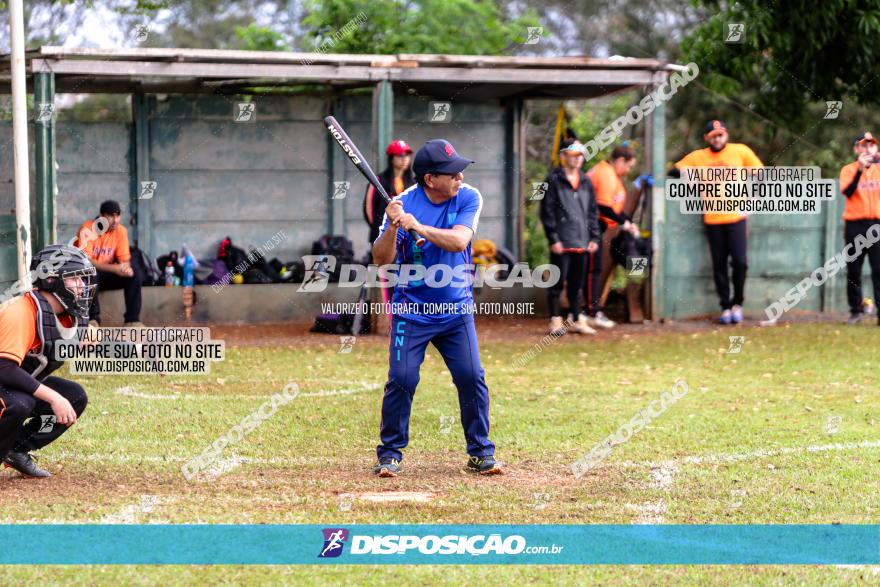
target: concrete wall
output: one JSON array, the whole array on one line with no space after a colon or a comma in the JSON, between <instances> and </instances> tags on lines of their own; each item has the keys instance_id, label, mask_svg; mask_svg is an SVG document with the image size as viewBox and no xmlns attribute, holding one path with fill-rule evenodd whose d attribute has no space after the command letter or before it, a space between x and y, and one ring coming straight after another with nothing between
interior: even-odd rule
<instances>
[{"instance_id":1,"label":"concrete wall","mask_svg":"<svg viewBox=\"0 0 880 587\"><path fill-rule=\"evenodd\" d=\"M503 162L505 140L504 107L499 102L481 103L455 103L451 123L431 123L428 118L430 101L422 96L394 95L394 137L405 140L416 150L427 140L441 138L450 141L461 155L477 161L465 171L465 181L478 189L484 197L484 205L476 237L492 239L500 246L504 244L504 192L505 170ZM347 233L354 243L358 254L367 250L368 228L363 220L362 203L367 183L356 169L344 160L334 171L334 181L351 181L351 190L345 200L345 224ZM373 165L375 155L371 133L371 97L357 96L345 99L342 110L337 117ZM384 169L385 156L382 152L380 159L383 163L374 170L378 173Z\"/></svg>"},{"instance_id":2,"label":"concrete wall","mask_svg":"<svg viewBox=\"0 0 880 587\"><path fill-rule=\"evenodd\" d=\"M327 143L321 120L325 114L325 100L317 98L266 97L258 99L256 123L235 123L233 117L236 99L216 96L171 96L150 101L150 178L158 183L155 198L140 202L152 214L152 248L155 256L178 248L186 241L199 257L215 257L219 241L228 235L241 248L260 246L281 229L289 238L273 251L284 260L307 253L313 241L327 230Z\"/></svg>"},{"instance_id":3,"label":"concrete wall","mask_svg":"<svg viewBox=\"0 0 880 587\"><path fill-rule=\"evenodd\" d=\"M839 195L836 200L823 205L821 214L756 215L749 218L748 273L745 296L747 312L763 319L765 308L843 248L843 223L841 219L844 202ZM710 255L701 216L680 214L677 202L666 202L666 242L654 245L664 247L664 284L668 317L678 318L720 311L712 277ZM846 286L845 271L841 271L821 288L813 287L795 309L800 310L843 312L847 310L845 290ZM871 291L867 262L863 269L863 293L866 297L880 293Z\"/></svg>"},{"instance_id":4,"label":"concrete wall","mask_svg":"<svg viewBox=\"0 0 880 587\"><path fill-rule=\"evenodd\" d=\"M0 301L6 291L17 279L17 257L16 240L15 236L16 232L16 225L14 216L6 215L0 215Z\"/></svg>"},{"instance_id":5,"label":"concrete wall","mask_svg":"<svg viewBox=\"0 0 880 587\"><path fill-rule=\"evenodd\" d=\"M118 200L123 208L122 224L131 227L129 202L130 194L131 162L130 143L131 124L120 122L59 122L56 126L56 150L58 193L56 199L57 233L60 242L69 242L83 222L98 215L100 203L109 199Z\"/></svg>"},{"instance_id":6,"label":"concrete wall","mask_svg":"<svg viewBox=\"0 0 880 587\"><path fill-rule=\"evenodd\" d=\"M145 121L148 126L147 178L157 182L155 197L138 201L140 223L132 226L130 201L138 188L133 124L129 122L58 122L56 128L58 194L56 204L58 239L67 242L82 222L96 215L101 201L114 198L123 205L123 223L130 228L130 236L154 257L188 244L200 258L214 258L220 240L229 235L244 250L264 244L280 230L288 236L271 254L288 261L309 253L312 243L330 230L332 181L350 181L351 187L344 201L337 204L343 229L355 245L356 256L368 252L367 229L361 213L366 182L331 141L321 121L332 110L370 161L376 156L372 128L372 96L366 93L339 98L332 107L330 98L299 96L256 97L256 120L249 124L233 120L238 97L208 96L148 96ZM497 103L456 103L451 123L429 123L429 98L397 94L394 106L394 136L404 138L416 149L429 138L447 138L462 154L478 161L466 173L466 181L481 190L485 201L477 236L504 244L504 105ZM0 122L0 214L11 212L14 202L11 148L12 124ZM0 268L0 280L9 277Z\"/></svg>"}]
</instances>

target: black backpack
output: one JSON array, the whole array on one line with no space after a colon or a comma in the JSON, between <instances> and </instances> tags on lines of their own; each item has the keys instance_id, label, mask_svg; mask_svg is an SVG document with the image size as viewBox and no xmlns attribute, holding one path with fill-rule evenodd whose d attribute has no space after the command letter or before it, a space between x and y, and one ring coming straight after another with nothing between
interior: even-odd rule
<instances>
[{"instance_id":1,"label":"black backpack","mask_svg":"<svg viewBox=\"0 0 880 587\"><path fill-rule=\"evenodd\" d=\"M344 236L340 235L323 235L320 239L314 242L311 255L330 255L336 257L336 267L329 277L329 282L338 282L341 270L341 265L354 263L354 249L351 240Z\"/></svg>"},{"instance_id":2,"label":"black backpack","mask_svg":"<svg viewBox=\"0 0 880 587\"><path fill-rule=\"evenodd\" d=\"M242 274L252 265L247 258L247 253L242 249L233 245L230 238L226 237L221 243L218 252L218 258L224 261L229 271Z\"/></svg>"},{"instance_id":3,"label":"black backpack","mask_svg":"<svg viewBox=\"0 0 880 587\"><path fill-rule=\"evenodd\" d=\"M361 320L358 332L353 332L355 319L355 315L351 314L321 314L315 318L315 323L311 329L311 332L345 335L351 334L356 335L370 333L370 321L368 317Z\"/></svg>"},{"instance_id":4,"label":"black backpack","mask_svg":"<svg viewBox=\"0 0 880 587\"><path fill-rule=\"evenodd\" d=\"M342 235L323 235L321 238L313 243L312 251L312 255L332 255L336 257L337 261L350 262L354 260L354 249L351 240Z\"/></svg>"},{"instance_id":5,"label":"black backpack","mask_svg":"<svg viewBox=\"0 0 880 587\"><path fill-rule=\"evenodd\" d=\"M147 286L162 285L163 275L159 270L156 262L148 255L143 251L137 247L130 247L132 265L140 268L140 272L143 276L143 285Z\"/></svg>"},{"instance_id":6,"label":"black backpack","mask_svg":"<svg viewBox=\"0 0 880 587\"><path fill-rule=\"evenodd\" d=\"M652 267L652 241L648 238L640 238L635 237L630 233L621 229L618 234L610 243L610 253L613 261L623 267L628 268L627 259L634 257L643 257L647 259L647 268Z\"/></svg>"}]
</instances>

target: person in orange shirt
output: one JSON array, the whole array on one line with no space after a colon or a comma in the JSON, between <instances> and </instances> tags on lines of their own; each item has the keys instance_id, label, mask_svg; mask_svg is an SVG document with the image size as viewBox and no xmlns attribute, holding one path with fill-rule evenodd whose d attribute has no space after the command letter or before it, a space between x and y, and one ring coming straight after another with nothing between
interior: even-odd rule
<instances>
[{"instance_id":1,"label":"person in orange shirt","mask_svg":"<svg viewBox=\"0 0 880 587\"><path fill-rule=\"evenodd\" d=\"M857 156L857 160L841 168L839 185L846 199L844 214L844 240L847 245L852 245L858 235L867 238L866 233L871 226L880 222L880 156L878 156L878 142L870 132L865 132L856 139L854 149ZM880 294L880 245L876 243L861 251L853 260L847 262L847 297L851 312L847 324L856 324L862 319L863 313L862 280L861 275L864 258L868 257L871 273L875 300Z\"/></svg>"},{"instance_id":2,"label":"person in orange shirt","mask_svg":"<svg viewBox=\"0 0 880 587\"><path fill-rule=\"evenodd\" d=\"M78 383L51 375L64 363L57 349L63 341L78 341L78 329L87 327L89 305L94 291L95 268L79 248L52 244L40 251L32 261L31 270L35 277L34 288L0 306L0 456L6 466L17 470L27 477L50 477L50 473L38 467L30 453L52 443L79 419L87 404L87 395Z\"/></svg>"},{"instance_id":3,"label":"person in orange shirt","mask_svg":"<svg viewBox=\"0 0 880 587\"><path fill-rule=\"evenodd\" d=\"M598 250L587 255L587 274L584 290L584 300L588 324L593 327L608 329L613 328L616 324L605 316L601 303L603 285L602 280L603 259L610 256L604 254L621 227L635 236L639 236L638 227L622 212L628 195L622 179L628 174L636 163L636 153L631 147L619 146L612 151L610 158L595 165L587 174L590 179L594 189L599 216L599 223L602 235Z\"/></svg>"},{"instance_id":4,"label":"person in orange shirt","mask_svg":"<svg viewBox=\"0 0 880 587\"><path fill-rule=\"evenodd\" d=\"M132 264L129 240L126 228L120 224L121 208L118 202L109 200L102 203L99 210L102 226L96 227L97 218L86 222L80 227L75 245L83 250L90 259L97 271L99 291L123 289L126 307L124 316L125 326L144 326L140 321L141 301L141 289L144 278L142 271L137 264ZM97 326L101 323L98 295L96 290L90 311L90 322Z\"/></svg>"},{"instance_id":5,"label":"person in orange shirt","mask_svg":"<svg viewBox=\"0 0 880 587\"><path fill-rule=\"evenodd\" d=\"M739 324L743 319L744 290L747 271L747 223L745 215L738 213L706 213L703 218L711 255L714 280L722 312L718 322L722 324ZM674 164L671 176L679 177L681 168L730 166L737 167L762 167L763 163L748 146L738 143L730 143L726 125L721 120L712 120L707 124L704 136L709 148L693 151ZM733 295L730 294L731 278L728 268L729 261L732 269Z\"/></svg>"}]
</instances>

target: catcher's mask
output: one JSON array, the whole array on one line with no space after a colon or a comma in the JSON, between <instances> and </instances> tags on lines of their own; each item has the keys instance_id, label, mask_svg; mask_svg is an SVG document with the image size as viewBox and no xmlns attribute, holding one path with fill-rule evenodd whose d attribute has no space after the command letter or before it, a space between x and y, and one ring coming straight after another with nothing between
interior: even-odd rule
<instances>
[{"instance_id":1,"label":"catcher's mask","mask_svg":"<svg viewBox=\"0 0 880 587\"><path fill-rule=\"evenodd\" d=\"M79 248L63 245L50 245L39 251L32 260L31 267L34 277L34 284L37 289L54 294L67 313L78 319L88 319L89 310L97 284L96 270L89 259Z\"/></svg>"}]
</instances>

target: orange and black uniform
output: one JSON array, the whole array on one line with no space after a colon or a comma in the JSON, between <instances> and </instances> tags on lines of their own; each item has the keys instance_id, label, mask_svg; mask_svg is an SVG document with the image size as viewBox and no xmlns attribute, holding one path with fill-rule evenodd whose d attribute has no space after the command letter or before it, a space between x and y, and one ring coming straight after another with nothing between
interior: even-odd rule
<instances>
[{"instance_id":1,"label":"orange and black uniform","mask_svg":"<svg viewBox=\"0 0 880 587\"><path fill-rule=\"evenodd\" d=\"M615 230L629 220L623 212L627 194L624 183L609 161L602 161L589 170L587 174L593 187L599 216L599 223L602 234L607 230ZM604 239L600 239L598 243L599 247L594 253L588 253L584 291L584 300L586 312L589 316L595 316L598 312L603 310L601 303L602 286L601 280Z\"/></svg>"},{"instance_id":2,"label":"orange and black uniform","mask_svg":"<svg viewBox=\"0 0 880 587\"><path fill-rule=\"evenodd\" d=\"M703 218L711 255L713 270L713 276L721 307L724 311L735 305L742 305L744 300L744 292L747 270L747 224L745 215L738 213L706 213ZM693 151L674 164L677 170L684 168L729 166L738 167L762 167L763 163L747 145L729 142L720 152L707 148ZM728 270L728 261L732 268L733 296L730 291L731 279Z\"/></svg>"},{"instance_id":3,"label":"orange and black uniform","mask_svg":"<svg viewBox=\"0 0 880 587\"><path fill-rule=\"evenodd\" d=\"M51 405L32 396L41 383L46 385L68 399L78 416L82 414L87 404L86 393L78 383L50 375L39 381L21 366L28 352L37 352L42 344L37 331L37 304L29 293L0 307L0 459L10 451L27 452L41 448L53 441L66 431L67 426L55 423ZM57 318L62 325L69 328L75 325L73 319L66 313ZM41 292L35 293L45 297L53 294ZM25 426L24 423L28 418L32 418Z\"/></svg>"},{"instance_id":4,"label":"orange and black uniform","mask_svg":"<svg viewBox=\"0 0 880 587\"><path fill-rule=\"evenodd\" d=\"M851 244L859 234L865 237L867 231L871 226L880 222L880 166L875 164L863 169L859 169L859 161L843 166L840 173L840 188L846 199L844 214L844 238L846 244ZM864 260L867 255L869 261L875 299L880 297L880 244L875 243L861 252L855 259L847 263L847 297L851 313L859 315L862 311L862 286L861 273Z\"/></svg>"},{"instance_id":5,"label":"orange and black uniform","mask_svg":"<svg viewBox=\"0 0 880 587\"><path fill-rule=\"evenodd\" d=\"M90 310L90 319L100 322L100 307L97 292L123 289L126 309L124 318L125 322L140 322L141 300L141 289L144 279L143 271L139 263L133 263L127 230L120 224L113 229L96 236L95 219L86 222L79 228L74 246L79 247L95 263L123 263L130 262L133 274L130 278L103 271L97 271L98 285Z\"/></svg>"}]
</instances>

